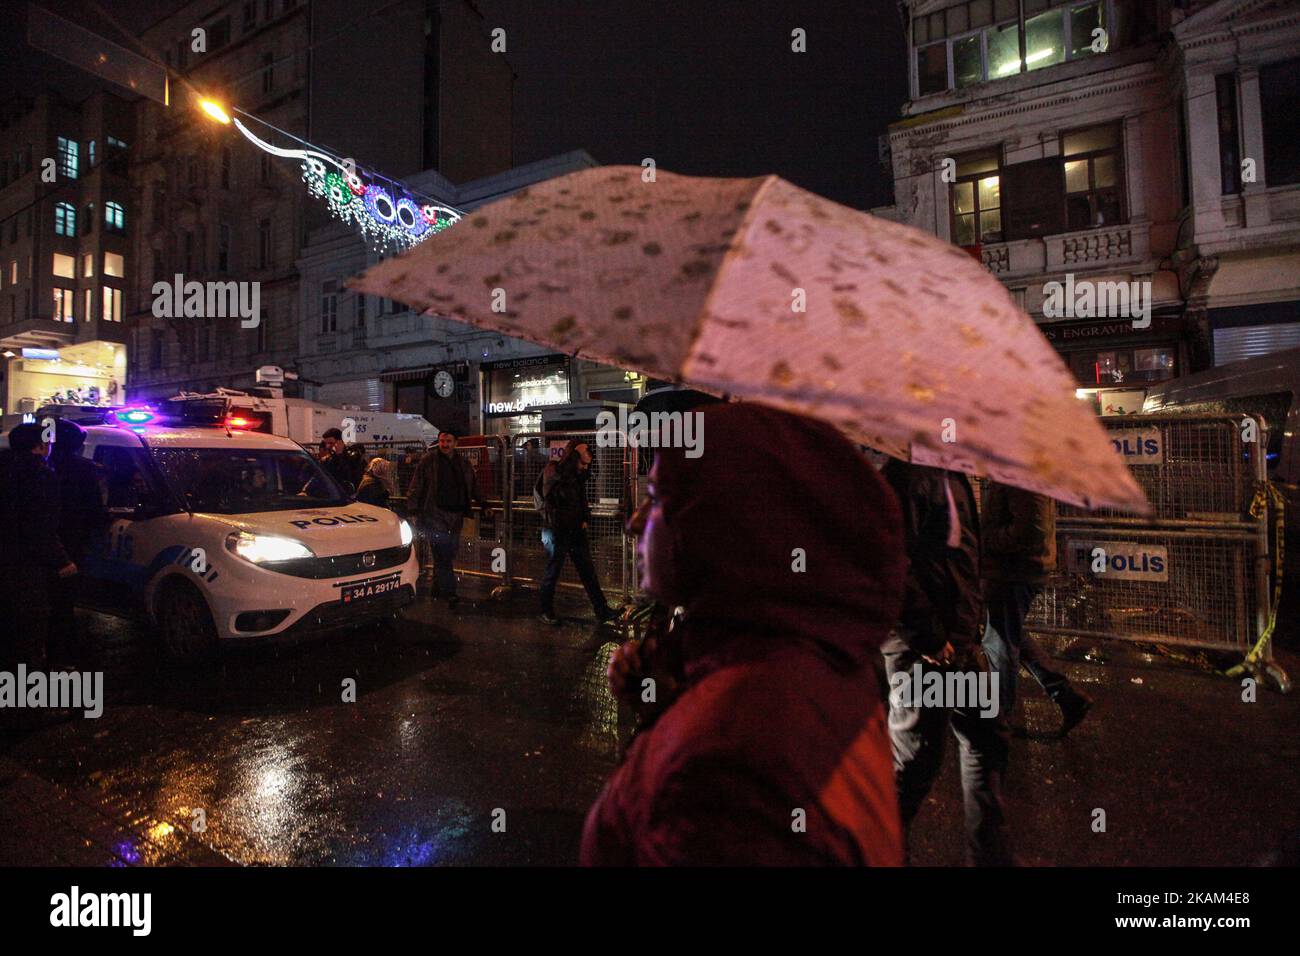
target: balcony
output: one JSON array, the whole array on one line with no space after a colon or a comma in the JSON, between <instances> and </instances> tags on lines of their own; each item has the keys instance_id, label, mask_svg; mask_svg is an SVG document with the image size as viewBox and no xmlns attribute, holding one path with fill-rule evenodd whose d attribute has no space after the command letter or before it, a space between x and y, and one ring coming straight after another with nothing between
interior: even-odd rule
<instances>
[{"instance_id":1,"label":"balcony","mask_svg":"<svg viewBox=\"0 0 1300 956\"><path fill-rule=\"evenodd\" d=\"M1053 273L1116 266L1144 261L1149 256L1150 222L1134 222L1030 239L984 245L981 249L981 260L987 269L999 278L1013 278L1041 273Z\"/></svg>"}]
</instances>

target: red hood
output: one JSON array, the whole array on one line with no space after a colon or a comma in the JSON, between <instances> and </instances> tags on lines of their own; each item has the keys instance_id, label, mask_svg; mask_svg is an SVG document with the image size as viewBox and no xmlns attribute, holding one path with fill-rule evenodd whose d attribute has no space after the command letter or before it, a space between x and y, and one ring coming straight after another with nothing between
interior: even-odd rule
<instances>
[{"instance_id":1,"label":"red hood","mask_svg":"<svg viewBox=\"0 0 1300 956\"><path fill-rule=\"evenodd\" d=\"M686 602L687 622L682 639L683 664L694 679L728 662L763 655L796 642L803 644L841 667L857 667L873 654L899 617L906 565L900 512L893 492L850 442L829 424L755 404L718 404L697 410L704 416L703 453L693 460L678 449L660 451L658 488L677 557L685 564L685 579L699 584ZM807 570L795 572L795 549L802 549Z\"/></svg>"}]
</instances>

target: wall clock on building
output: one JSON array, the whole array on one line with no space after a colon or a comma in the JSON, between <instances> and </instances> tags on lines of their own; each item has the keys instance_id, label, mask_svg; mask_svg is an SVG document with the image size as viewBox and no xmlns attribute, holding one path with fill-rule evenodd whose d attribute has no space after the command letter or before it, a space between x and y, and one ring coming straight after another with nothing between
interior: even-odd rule
<instances>
[{"instance_id":1,"label":"wall clock on building","mask_svg":"<svg viewBox=\"0 0 1300 956\"><path fill-rule=\"evenodd\" d=\"M433 382L434 391L439 397L446 398L450 397L454 393L455 385L452 375L447 370L439 370L434 377Z\"/></svg>"}]
</instances>

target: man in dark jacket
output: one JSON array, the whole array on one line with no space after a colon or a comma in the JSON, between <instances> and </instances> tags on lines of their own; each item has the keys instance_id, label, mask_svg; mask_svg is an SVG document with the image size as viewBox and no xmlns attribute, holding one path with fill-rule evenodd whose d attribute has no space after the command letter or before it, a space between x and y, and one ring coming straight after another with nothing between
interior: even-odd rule
<instances>
[{"instance_id":1,"label":"man in dark jacket","mask_svg":"<svg viewBox=\"0 0 1300 956\"><path fill-rule=\"evenodd\" d=\"M580 858L585 865L899 865L902 846L881 689L873 666L878 647L901 608L904 562L898 505L881 479L832 426L761 406L738 403L704 407L709 441L707 454L690 459L679 449L658 449L644 504L630 522L646 592L666 607L684 607L678 634L684 681L674 700L635 741L587 815ZM659 690L638 673L625 682L637 697ZM754 453L755 435L760 435L781 453Z\"/></svg>"},{"instance_id":2,"label":"man in dark jacket","mask_svg":"<svg viewBox=\"0 0 1300 956\"><path fill-rule=\"evenodd\" d=\"M454 608L458 602L453 564L464 520L474 502L486 514L487 506L479 494L474 470L468 459L457 450L457 438L451 432L443 431L439 434L437 447L426 452L417 464L408 494L410 511L430 540L433 556L438 593Z\"/></svg>"},{"instance_id":3,"label":"man in dark jacket","mask_svg":"<svg viewBox=\"0 0 1300 956\"><path fill-rule=\"evenodd\" d=\"M556 589L566 558L570 557L590 599L598 621L610 621L618 615L607 603L594 568L587 531L591 516L586 487L593 458L587 443L574 439L568 443L560 460L547 465L540 476L543 528L541 536L549 558L540 584L541 620L553 627L561 623L555 614L554 601Z\"/></svg>"},{"instance_id":4,"label":"man in dark jacket","mask_svg":"<svg viewBox=\"0 0 1300 956\"><path fill-rule=\"evenodd\" d=\"M358 445L349 446L345 444L341 429L331 428L323 432L322 445L327 452L321 463L325 470L342 485L350 485L354 493L365 471L364 446Z\"/></svg>"},{"instance_id":5,"label":"man in dark jacket","mask_svg":"<svg viewBox=\"0 0 1300 956\"><path fill-rule=\"evenodd\" d=\"M998 700L998 683L980 647L985 621L979 593L980 527L970 482L962 474L891 460L881 472L897 494L902 509L909 566L904 606L894 633L882 648L891 689L889 721L903 827L911 826L940 769L946 732L950 726L958 742L965 812L968 862L978 865L1010 865L1013 861L1001 790L1007 763L1009 731ZM973 701L968 690L988 688ZM940 687L937 699L926 694L927 688Z\"/></svg>"},{"instance_id":6,"label":"man in dark jacket","mask_svg":"<svg viewBox=\"0 0 1300 956\"><path fill-rule=\"evenodd\" d=\"M60 504L59 536L73 563L81 564L88 550L107 528L108 522L99 484L99 473L96 465L82 455L85 443L85 431L72 421L60 419L56 422L55 441L50 449L49 462L58 481ZM51 615L48 650L51 662L75 661L79 650L79 639L74 610L79 591L80 574L54 579L51 591Z\"/></svg>"},{"instance_id":7,"label":"man in dark jacket","mask_svg":"<svg viewBox=\"0 0 1300 956\"><path fill-rule=\"evenodd\" d=\"M25 663L30 670L42 670L46 664L46 644L49 621L49 592L52 580L77 574L77 567L70 559L58 535L59 521L59 491L56 477L45 462L50 444L43 440L42 425L33 423L18 425L8 434L9 448L0 451L0 581L0 621L5 622L0 643L0 669L13 671L18 663Z\"/></svg>"},{"instance_id":8,"label":"man in dark jacket","mask_svg":"<svg viewBox=\"0 0 1300 956\"><path fill-rule=\"evenodd\" d=\"M1014 712L1019 667L1023 665L1062 711L1062 737L1082 720L1092 705L1091 698L1072 687L1067 677L1051 669L1050 660L1022 627L1034 598L1056 568L1055 507L1050 498L991 481L986 483L982 496L983 557L982 572L989 623L983 642L991 662L999 673L1004 712L1009 716Z\"/></svg>"}]
</instances>

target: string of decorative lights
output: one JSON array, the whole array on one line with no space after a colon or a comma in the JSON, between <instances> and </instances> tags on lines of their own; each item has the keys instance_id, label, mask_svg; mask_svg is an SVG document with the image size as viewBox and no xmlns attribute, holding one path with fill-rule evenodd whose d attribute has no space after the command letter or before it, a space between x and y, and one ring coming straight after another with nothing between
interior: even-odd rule
<instances>
[{"instance_id":1,"label":"string of decorative lights","mask_svg":"<svg viewBox=\"0 0 1300 956\"><path fill-rule=\"evenodd\" d=\"M206 114L224 124L233 125L246 140L271 155L299 160L303 179L310 194L325 201L331 213L341 221L355 226L366 240L383 248L391 246L404 250L451 226L462 217L461 211L441 203L375 171L332 154L241 109L233 108L234 118L215 101L204 99L199 104ZM259 124L299 144L304 148L288 148L273 145L252 132L240 117Z\"/></svg>"}]
</instances>

